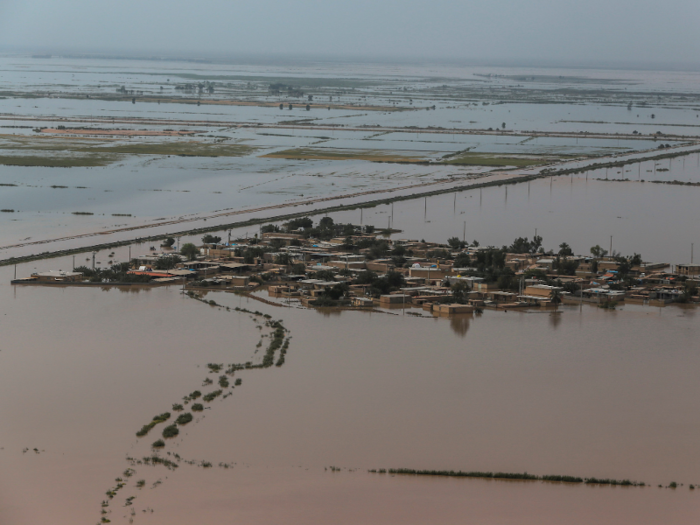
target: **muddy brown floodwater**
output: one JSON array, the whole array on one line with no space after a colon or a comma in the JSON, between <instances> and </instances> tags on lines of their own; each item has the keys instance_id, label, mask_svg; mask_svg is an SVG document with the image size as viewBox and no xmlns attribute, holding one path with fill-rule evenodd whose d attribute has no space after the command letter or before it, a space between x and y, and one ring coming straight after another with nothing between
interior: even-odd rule
<instances>
[{"instance_id":1,"label":"muddy brown floodwater","mask_svg":"<svg viewBox=\"0 0 700 525\"><path fill-rule=\"evenodd\" d=\"M133 434L145 423L202 385L208 363L242 362L255 356L259 332L249 314L231 312L183 297L175 287L136 291L10 286L11 268L0 269L0 323L3 335L0 358L0 524L96 523L105 494L121 476L128 485L109 503L111 523L183 524L225 522L251 523L519 523L690 523L700 515L700 491L688 487L700 482L699 413L700 399L697 309L626 306L610 312L591 307L562 307L556 312L494 312L454 319L421 319L394 313L328 312L278 307L216 291L205 296L222 305L259 310L283 321L293 336L285 366L235 372L242 382L227 399L218 398L161 451L186 459L213 463L211 469L183 463L173 472L161 466L132 465L137 473L125 479L126 457L145 457L161 429L140 440ZM643 488L381 475L366 472L378 468L500 471L638 480L651 485Z\"/></svg>"}]
</instances>

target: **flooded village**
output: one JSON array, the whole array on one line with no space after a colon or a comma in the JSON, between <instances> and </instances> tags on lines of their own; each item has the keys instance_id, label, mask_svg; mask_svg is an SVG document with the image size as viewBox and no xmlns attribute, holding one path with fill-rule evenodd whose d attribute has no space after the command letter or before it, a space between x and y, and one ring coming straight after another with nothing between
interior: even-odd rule
<instances>
[{"instance_id":1,"label":"flooded village","mask_svg":"<svg viewBox=\"0 0 700 525\"><path fill-rule=\"evenodd\" d=\"M48 270L13 280L12 284L95 286L182 286L182 290L227 291L247 294L259 299L262 291L288 305L293 301L305 307L328 308L415 308L438 315L480 313L485 308L502 309L556 307L560 304L593 303L602 308L613 309L620 303L666 306L673 303L694 304L699 302L700 264L673 264L645 261L640 254L625 256L594 246L587 255L575 255L568 243L562 243L557 252L544 250L541 237L515 239L511 245L497 248L453 237L444 243L396 238L402 232L378 229L371 225L336 224L331 217L323 217L315 226L312 218L304 217L280 225L266 224L253 237L223 240L220 236L206 234L199 245L189 242L178 248L175 238L168 238L157 248L153 245L148 253L106 268L79 266L69 270Z\"/></svg>"},{"instance_id":2,"label":"flooded village","mask_svg":"<svg viewBox=\"0 0 700 525\"><path fill-rule=\"evenodd\" d=\"M0 524L53 523L187 525L198 523L474 524L673 525L697 522L700 491L699 354L700 265L697 260L700 178L700 73L694 71L491 66L450 63L183 60L38 54L0 57L0 418Z\"/></svg>"}]
</instances>

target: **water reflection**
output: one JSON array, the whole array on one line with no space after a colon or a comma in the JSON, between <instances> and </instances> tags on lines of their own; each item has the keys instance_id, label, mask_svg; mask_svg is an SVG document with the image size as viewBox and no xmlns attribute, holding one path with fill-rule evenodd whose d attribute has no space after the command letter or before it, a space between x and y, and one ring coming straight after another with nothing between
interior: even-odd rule
<instances>
[{"instance_id":1,"label":"water reflection","mask_svg":"<svg viewBox=\"0 0 700 525\"><path fill-rule=\"evenodd\" d=\"M555 330L558 328L562 321L562 312L560 311L552 311L549 315L549 322L552 328Z\"/></svg>"},{"instance_id":2,"label":"water reflection","mask_svg":"<svg viewBox=\"0 0 700 525\"><path fill-rule=\"evenodd\" d=\"M450 326L454 333L458 335L463 338L465 337L469 329L471 320L473 318L473 314L466 314L464 315L455 315L451 316L450 321Z\"/></svg>"},{"instance_id":3,"label":"water reflection","mask_svg":"<svg viewBox=\"0 0 700 525\"><path fill-rule=\"evenodd\" d=\"M335 308L315 308L314 310L318 313L320 313L324 318L338 317L342 314L342 310Z\"/></svg>"}]
</instances>

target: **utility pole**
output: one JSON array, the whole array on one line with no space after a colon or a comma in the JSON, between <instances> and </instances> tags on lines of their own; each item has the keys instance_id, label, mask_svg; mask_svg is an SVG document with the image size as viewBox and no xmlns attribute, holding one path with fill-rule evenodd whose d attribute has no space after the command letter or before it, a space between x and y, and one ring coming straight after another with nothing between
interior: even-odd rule
<instances>
[{"instance_id":1,"label":"utility pole","mask_svg":"<svg viewBox=\"0 0 700 525\"><path fill-rule=\"evenodd\" d=\"M75 255L73 255L73 256L72 260L73 258L72 268L73 272L75 269Z\"/></svg>"},{"instance_id":2,"label":"utility pole","mask_svg":"<svg viewBox=\"0 0 700 525\"><path fill-rule=\"evenodd\" d=\"M691 264L693 264L694 260L694 243L691 243Z\"/></svg>"},{"instance_id":3,"label":"utility pole","mask_svg":"<svg viewBox=\"0 0 700 525\"><path fill-rule=\"evenodd\" d=\"M363 208L360 208L361 212L361 216L360 221L361 227L363 224Z\"/></svg>"},{"instance_id":4,"label":"utility pole","mask_svg":"<svg viewBox=\"0 0 700 525\"><path fill-rule=\"evenodd\" d=\"M92 268L94 271L95 267L95 258L96 252L92 252Z\"/></svg>"},{"instance_id":5,"label":"utility pole","mask_svg":"<svg viewBox=\"0 0 700 525\"><path fill-rule=\"evenodd\" d=\"M467 242L466 241L466 221L464 221L463 226L463 243Z\"/></svg>"},{"instance_id":6,"label":"utility pole","mask_svg":"<svg viewBox=\"0 0 700 525\"><path fill-rule=\"evenodd\" d=\"M611 234L610 239L610 247L609 256L612 257L612 249L613 237Z\"/></svg>"}]
</instances>

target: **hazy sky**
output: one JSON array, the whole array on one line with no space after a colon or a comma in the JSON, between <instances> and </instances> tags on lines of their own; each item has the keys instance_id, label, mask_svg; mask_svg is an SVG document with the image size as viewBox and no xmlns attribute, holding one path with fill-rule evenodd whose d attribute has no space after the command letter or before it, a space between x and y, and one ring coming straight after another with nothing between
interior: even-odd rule
<instances>
[{"instance_id":1,"label":"hazy sky","mask_svg":"<svg viewBox=\"0 0 700 525\"><path fill-rule=\"evenodd\" d=\"M700 63L699 0L471 0L244 0L120 0L116 1L82 0L0 0L0 52L20 49L91 52L220 54L235 55L260 54L289 54L382 57L442 58L472 60L511 60L573 62L612 61L688 63Z\"/></svg>"}]
</instances>

